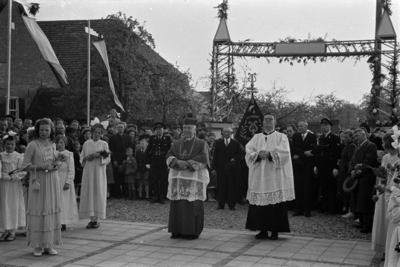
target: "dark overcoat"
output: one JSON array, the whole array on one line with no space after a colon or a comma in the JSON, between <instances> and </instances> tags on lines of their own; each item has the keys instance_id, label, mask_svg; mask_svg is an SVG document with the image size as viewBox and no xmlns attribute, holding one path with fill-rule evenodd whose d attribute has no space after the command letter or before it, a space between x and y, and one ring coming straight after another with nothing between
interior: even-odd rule
<instances>
[{"instance_id":1,"label":"dark overcoat","mask_svg":"<svg viewBox=\"0 0 400 267\"><path fill-rule=\"evenodd\" d=\"M375 204L372 200L373 189L375 184L375 176L372 170L368 168L364 168L361 173L358 177L358 185L354 191L354 195L356 198L356 208L355 212L360 213L369 213L373 212L374 206ZM360 163L364 166L369 166L375 168L379 166L377 159L377 149L375 144L367 140L363 144L355 149L354 154L349 164L349 173L350 175L352 170L355 170L355 166Z\"/></svg>"}]
</instances>

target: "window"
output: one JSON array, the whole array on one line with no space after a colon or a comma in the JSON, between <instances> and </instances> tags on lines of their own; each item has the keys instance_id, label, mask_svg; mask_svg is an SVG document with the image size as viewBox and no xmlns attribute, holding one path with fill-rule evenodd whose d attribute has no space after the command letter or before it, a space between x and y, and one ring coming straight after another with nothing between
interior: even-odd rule
<instances>
[{"instance_id":1,"label":"window","mask_svg":"<svg viewBox=\"0 0 400 267\"><path fill-rule=\"evenodd\" d=\"M9 114L16 118L19 118L19 98L17 97L10 97L9 112Z\"/></svg>"}]
</instances>

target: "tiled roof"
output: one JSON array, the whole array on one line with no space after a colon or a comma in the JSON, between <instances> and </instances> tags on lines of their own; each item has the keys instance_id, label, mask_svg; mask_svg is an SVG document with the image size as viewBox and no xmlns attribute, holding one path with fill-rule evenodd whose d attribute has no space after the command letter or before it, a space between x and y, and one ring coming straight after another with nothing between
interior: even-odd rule
<instances>
[{"instance_id":1,"label":"tiled roof","mask_svg":"<svg viewBox=\"0 0 400 267\"><path fill-rule=\"evenodd\" d=\"M59 60L61 65L67 73L67 75L70 75L81 68L87 61L87 34L84 28L88 26L88 20L61 20L59 21L38 21L39 25L49 40ZM148 61L154 64L170 65L173 66L165 60L157 53L147 45L143 45L137 48L145 56ZM96 20L90 20L91 28L97 32L101 32L107 23L113 23L113 20L107 19L100 19ZM92 41L97 39L97 37L92 36Z\"/></svg>"}]
</instances>

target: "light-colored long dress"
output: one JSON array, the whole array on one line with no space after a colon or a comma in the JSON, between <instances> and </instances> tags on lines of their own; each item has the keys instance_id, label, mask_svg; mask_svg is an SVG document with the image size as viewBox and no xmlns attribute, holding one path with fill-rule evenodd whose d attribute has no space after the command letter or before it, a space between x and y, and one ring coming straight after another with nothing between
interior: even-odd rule
<instances>
[{"instance_id":1,"label":"light-colored long dress","mask_svg":"<svg viewBox=\"0 0 400 267\"><path fill-rule=\"evenodd\" d=\"M1 171L0 186L0 227L8 230L26 226L25 205L21 180L26 174L26 172L20 172L13 175L12 174L13 180L10 180L10 176L8 173L22 166L23 155L15 151L11 153L4 152L0 153L0 167Z\"/></svg>"},{"instance_id":2,"label":"light-colored long dress","mask_svg":"<svg viewBox=\"0 0 400 267\"><path fill-rule=\"evenodd\" d=\"M83 163L83 158L85 157L104 150L109 152L108 144L104 141L100 140L97 141L89 140L84 143L81 154L81 162L84 166L82 178L81 197L79 213L80 218L89 218L94 216L100 219L106 219L107 184L106 166L110 161L110 155L106 158L97 158L91 161L87 161Z\"/></svg>"},{"instance_id":3,"label":"light-colored long dress","mask_svg":"<svg viewBox=\"0 0 400 267\"><path fill-rule=\"evenodd\" d=\"M371 249L375 251L381 252L385 252L386 238L387 231L388 227L388 221L386 217L387 209L387 203L385 200L385 195L389 193L385 192L379 196L379 198L375 205L372 233L371 234ZM393 164L400 159L397 155L391 156L390 154L386 154L382 159L381 166L386 167L388 163ZM388 177L388 181L387 184L389 184L391 180L391 177Z\"/></svg>"},{"instance_id":4,"label":"light-colored long dress","mask_svg":"<svg viewBox=\"0 0 400 267\"><path fill-rule=\"evenodd\" d=\"M50 248L62 244L61 235L60 183L57 171L50 172L46 172L42 170L30 171L30 181L28 199L28 208L26 213L27 227L27 236L28 246L37 247ZM54 142L45 145L36 140L28 144L24 157L22 166L23 168L31 164L35 166L41 166L53 162L56 157L56 150ZM40 185L40 189L36 190L34 185L36 178Z\"/></svg>"},{"instance_id":5,"label":"light-colored long dress","mask_svg":"<svg viewBox=\"0 0 400 267\"><path fill-rule=\"evenodd\" d=\"M79 221L79 217L76 199L74 180L75 176L75 169L73 156L73 152L67 151L69 150L65 150L57 153L65 154L67 161L62 163L62 165L59 169L58 172L60 180L61 200L61 224L71 224ZM69 184L69 190L64 190L63 188L65 184Z\"/></svg>"}]
</instances>

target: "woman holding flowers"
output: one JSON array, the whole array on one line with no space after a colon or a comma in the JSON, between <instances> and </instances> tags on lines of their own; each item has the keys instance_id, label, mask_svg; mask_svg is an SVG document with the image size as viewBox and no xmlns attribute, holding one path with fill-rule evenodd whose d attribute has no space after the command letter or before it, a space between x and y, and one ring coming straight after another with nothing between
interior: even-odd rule
<instances>
[{"instance_id":1,"label":"woman holding flowers","mask_svg":"<svg viewBox=\"0 0 400 267\"><path fill-rule=\"evenodd\" d=\"M74 184L75 172L73 153L65 149L65 148L68 143L68 138L62 135L58 135L55 140L58 152L58 156L62 164L58 171L60 179L61 207L61 217L62 231L66 230L66 225L75 223L75 222L79 221L79 218Z\"/></svg>"},{"instance_id":2,"label":"woman holding flowers","mask_svg":"<svg viewBox=\"0 0 400 267\"><path fill-rule=\"evenodd\" d=\"M81 218L90 218L90 221L86 227L88 229L93 228L97 228L100 226L99 219L106 219L107 185L106 166L110 161L108 144L100 138L103 133L104 129L101 124L95 124L91 130L93 139L85 142L82 149L81 156L81 162L84 167L83 171L82 180L81 197L79 214Z\"/></svg>"},{"instance_id":3,"label":"woman holding flowers","mask_svg":"<svg viewBox=\"0 0 400 267\"><path fill-rule=\"evenodd\" d=\"M385 253L386 239L386 235L388 227L388 221L386 218L387 204L385 198L386 194L390 195L390 193L387 193L385 189L387 184L393 174L390 168L395 162L399 161L398 150L391 144L395 142L392 137L392 133L388 133L383 136L383 149L388 153L382 157L381 163L381 167L375 170L376 180L376 186L375 186L377 193L373 199L376 201L374 215L372 233L372 244L371 249L375 251L381 252Z\"/></svg>"},{"instance_id":4,"label":"woman holding flowers","mask_svg":"<svg viewBox=\"0 0 400 267\"><path fill-rule=\"evenodd\" d=\"M27 172L15 171L21 168L23 159L23 155L15 151L16 141L15 139L16 133L11 131L3 137L5 152L0 153L0 167L1 171L0 184L0 228L6 229L0 239L0 241L13 241L15 238L15 229L26 226L25 207L21 179L25 177L26 173Z\"/></svg>"},{"instance_id":5,"label":"woman holding flowers","mask_svg":"<svg viewBox=\"0 0 400 267\"><path fill-rule=\"evenodd\" d=\"M37 121L35 127L35 140L28 144L24 157L22 167L26 171L30 171L30 176L28 200L28 204L26 213L27 227L27 235L28 245L34 248L34 256L41 256L43 251L51 255L58 255L53 246L62 244L61 233L60 183L57 171L61 164L57 159L54 141L54 125L50 119L44 118Z\"/></svg>"}]
</instances>

